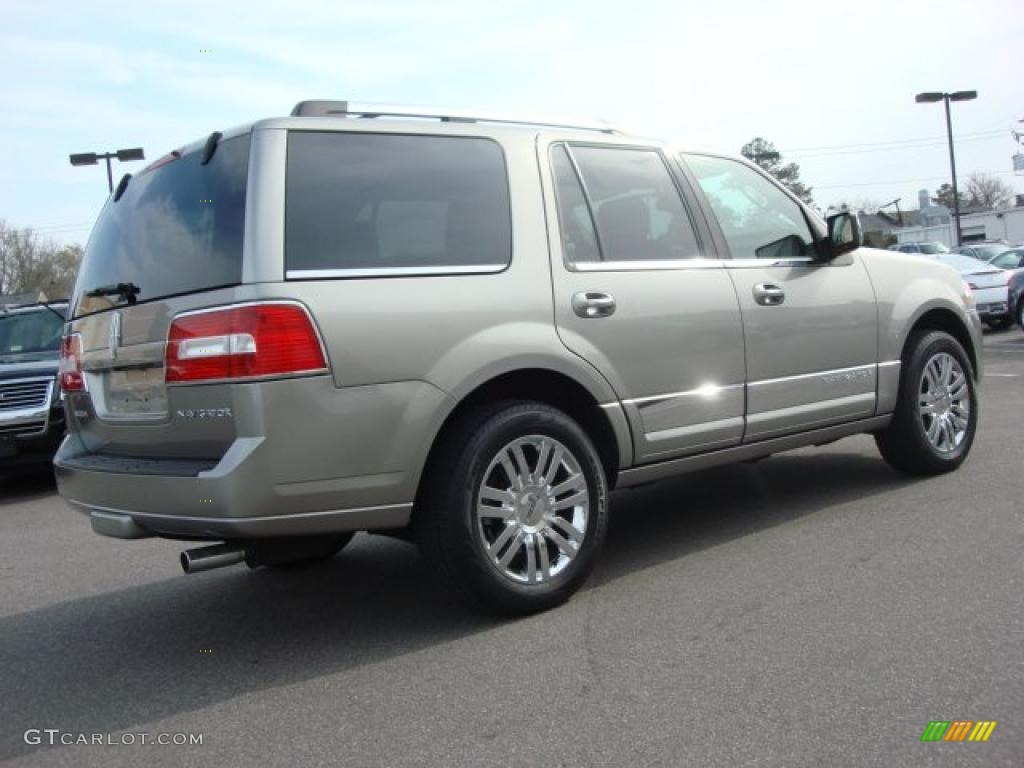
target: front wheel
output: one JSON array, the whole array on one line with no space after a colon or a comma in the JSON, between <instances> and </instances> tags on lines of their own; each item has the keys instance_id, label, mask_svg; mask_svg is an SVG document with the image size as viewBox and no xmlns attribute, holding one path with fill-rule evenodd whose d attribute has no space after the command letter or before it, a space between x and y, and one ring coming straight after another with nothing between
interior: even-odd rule
<instances>
[{"instance_id":1,"label":"front wheel","mask_svg":"<svg viewBox=\"0 0 1024 768\"><path fill-rule=\"evenodd\" d=\"M604 540L607 526L607 488L601 461L588 435L565 413L538 402L504 402L486 406L466 415L430 463L416 523L420 547L431 566L442 575L457 594L485 610L522 615L548 609L568 599L585 582Z\"/></svg>"},{"instance_id":2,"label":"front wheel","mask_svg":"<svg viewBox=\"0 0 1024 768\"><path fill-rule=\"evenodd\" d=\"M926 331L914 334L908 341L903 360L903 368L896 408L890 427L876 435L876 442L883 457L894 468L911 474L933 475L955 470L966 458L972 445L978 421L978 400L972 367L961 345L951 336L942 332Z\"/></svg>"}]
</instances>

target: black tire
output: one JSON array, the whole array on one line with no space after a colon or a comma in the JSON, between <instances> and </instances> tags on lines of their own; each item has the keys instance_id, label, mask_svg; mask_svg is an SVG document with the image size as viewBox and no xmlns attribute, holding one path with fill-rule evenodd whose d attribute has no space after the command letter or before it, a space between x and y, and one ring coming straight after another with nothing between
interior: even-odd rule
<instances>
[{"instance_id":1,"label":"black tire","mask_svg":"<svg viewBox=\"0 0 1024 768\"><path fill-rule=\"evenodd\" d=\"M479 407L466 414L444 440L426 468L414 522L417 541L430 569L438 574L454 594L477 609L507 615L525 615L546 610L566 601L586 580L604 543L608 518L608 494L604 471L598 454L587 434L566 414L545 404L531 401L503 401ZM534 463L538 483L545 467L555 467L553 448L545 461L539 448L545 443L563 447L580 472L557 475L574 479L580 488L585 480L587 503L585 530L572 558L554 548L553 523L554 496L532 497L526 487L516 491L513 479L493 464L508 445L520 439L535 440L537 450L526 461ZM522 532L521 525L532 524L516 517L494 521L477 516L478 494L485 479L494 480L490 470L509 480L510 510L529 510L509 514L529 516L540 515L540 525L550 528L536 533L516 533L503 550L494 539L490 543L497 554L517 549L508 569L518 562L536 565L542 558L564 559L561 570L534 576L534 582L518 581L501 570L501 566L488 555L487 535L500 537L506 527ZM568 472L561 462L554 472ZM527 442L522 451L531 451ZM521 545L519 535L527 536Z\"/></svg>"},{"instance_id":2,"label":"black tire","mask_svg":"<svg viewBox=\"0 0 1024 768\"><path fill-rule=\"evenodd\" d=\"M1016 315L1016 321L1019 327L1024 331L1024 296L1022 296L1018 302L1017 310Z\"/></svg>"},{"instance_id":3,"label":"black tire","mask_svg":"<svg viewBox=\"0 0 1024 768\"><path fill-rule=\"evenodd\" d=\"M343 549L353 539L354 533L345 533L326 536L308 536L259 539L248 542L245 547L246 563L252 568L263 566L277 568L292 568L305 566L331 558Z\"/></svg>"},{"instance_id":4,"label":"black tire","mask_svg":"<svg viewBox=\"0 0 1024 768\"><path fill-rule=\"evenodd\" d=\"M994 330L1004 330L1010 327L1013 323L1013 318L1007 314L1007 316L989 320L986 323Z\"/></svg>"},{"instance_id":5,"label":"black tire","mask_svg":"<svg viewBox=\"0 0 1024 768\"><path fill-rule=\"evenodd\" d=\"M898 398L892 421L887 429L875 435L877 445L885 461L897 470L916 475L935 475L955 470L966 458L972 446L978 422L978 401L973 368L961 345L951 335L938 331L920 331L911 335L904 350ZM945 352L956 360L965 375L969 407L967 422L962 439L952 450L941 451L929 441L919 407L920 390L925 367L935 356Z\"/></svg>"}]
</instances>

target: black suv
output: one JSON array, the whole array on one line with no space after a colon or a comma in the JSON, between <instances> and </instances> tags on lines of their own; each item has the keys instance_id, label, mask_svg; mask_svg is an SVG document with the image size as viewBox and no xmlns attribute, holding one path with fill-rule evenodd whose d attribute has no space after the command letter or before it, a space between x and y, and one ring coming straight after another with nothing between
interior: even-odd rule
<instances>
[{"instance_id":1,"label":"black suv","mask_svg":"<svg viewBox=\"0 0 1024 768\"><path fill-rule=\"evenodd\" d=\"M61 339L67 307L66 303L37 304L25 306L0 305L0 474L30 465L49 465L64 434L65 426L63 404L57 380Z\"/></svg>"}]
</instances>

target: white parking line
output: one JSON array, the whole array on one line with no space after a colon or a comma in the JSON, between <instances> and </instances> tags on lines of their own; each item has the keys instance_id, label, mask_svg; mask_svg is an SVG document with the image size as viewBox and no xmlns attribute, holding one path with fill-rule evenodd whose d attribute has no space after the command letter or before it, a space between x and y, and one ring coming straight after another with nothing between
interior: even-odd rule
<instances>
[{"instance_id":1,"label":"white parking line","mask_svg":"<svg viewBox=\"0 0 1024 768\"><path fill-rule=\"evenodd\" d=\"M986 372L984 375L987 377L1000 377L1015 378L1019 376L1019 374L1009 373L996 373Z\"/></svg>"}]
</instances>

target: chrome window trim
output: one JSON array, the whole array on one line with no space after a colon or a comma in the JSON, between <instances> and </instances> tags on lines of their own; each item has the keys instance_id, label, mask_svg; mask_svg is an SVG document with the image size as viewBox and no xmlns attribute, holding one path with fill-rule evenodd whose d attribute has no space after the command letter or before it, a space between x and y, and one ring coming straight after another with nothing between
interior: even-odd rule
<instances>
[{"instance_id":1,"label":"chrome window trim","mask_svg":"<svg viewBox=\"0 0 1024 768\"><path fill-rule=\"evenodd\" d=\"M812 257L791 257L782 259L732 258L724 261L731 268L747 269L752 268L779 267L815 266L824 265L824 263Z\"/></svg>"},{"instance_id":2,"label":"chrome window trim","mask_svg":"<svg viewBox=\"0 0 1024 768\"><path fill-rule=\"evenodd\" d=\"M633 271L659 271L701 269L721 269L724 265L724 260L699 257L692 259L648 260L629 261L625 260L594 262L579 262L572 264L566 264L567 270L575 272L610 272Z\"/></svg>"},{"instance_id":3,"label":"chrome window trim","mask_svg":"<svg viewBox=\"0 0 1024 768\"><path fill-rule=\"evenodd\" d=\"M344 278L424 276L429 275L435 276L477 274L495 274L508 269L508 264L483 264L479 265L457 266L386 267L380 268L295 269L286 270L286 279L321 279Z\"/></svg>"}]
</instances>

